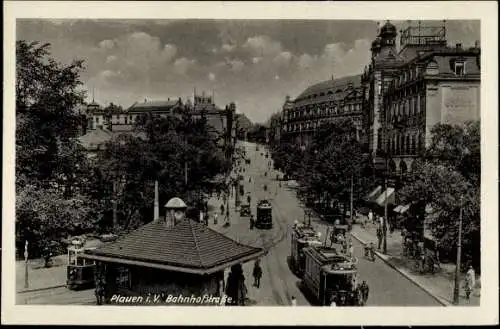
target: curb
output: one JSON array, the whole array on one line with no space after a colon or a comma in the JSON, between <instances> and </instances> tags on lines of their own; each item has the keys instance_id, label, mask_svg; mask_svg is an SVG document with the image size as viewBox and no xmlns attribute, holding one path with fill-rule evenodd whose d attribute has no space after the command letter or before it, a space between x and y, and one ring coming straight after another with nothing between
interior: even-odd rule
<instances>
[{"instance_id":1,"label":"curb","mask_svg":"<svg viewBox=\"0 0 500 329\"><path fill-rule=\"evenodd\" d=\"M377 251L375 251L376 256L380 259L385 263L409 280L411 282L421 289L443 306L452 306L452 304L444 301L439 297L434 294L427 288L423 285L415 280L412 276L407 273L406 273L399 268L383 257L381 253ZM350 232L351 236L353 237L361 243L366 244L362 239L358 237L356 233Z\"/></svg>"},{"instance_id":2,"label":"curb","mask_svg":"<svg viewBox=\"0 0 500 329\"><path fill-rule=\"evenodd\" d=\"M48 287L40 288L25 290L16 291L16 293L21 294L33 292L35 292L47 290L59 288L64 287L66 287L65 283L60 285L50 286Z\"/></svg>"}]
</instances>

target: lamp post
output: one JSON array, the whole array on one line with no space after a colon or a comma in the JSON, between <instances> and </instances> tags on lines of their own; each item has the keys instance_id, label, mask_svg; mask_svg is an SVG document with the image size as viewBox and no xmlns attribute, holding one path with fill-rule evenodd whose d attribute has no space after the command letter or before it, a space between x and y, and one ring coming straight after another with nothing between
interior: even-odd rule
<instances>
[{"instance_id":1,"label":"lamp post","mask_svg":"<svg viewBox=\"0 0 500 329\"><path fill-rule=\"evenodd\" d=\"M454 281L453 302L454 306L459 304L460 286L460 274L461 262L462 232L463 212L462 201L462 197L460 201L460 206L458 226L457 252L456 260L455 277Z\"/></svg>"},{"instance_id":2,"label":"lamp post","mask_svg":"<svg viewBox=\"0 0 500 329\"><path fill-rule=\"evenodd\" d=\"M26 239L25 244L25 249L24 253L25 261L25 282L24 286L25 288L29 288L28 270L28 242Z\"/></svg>"}]
</instances>

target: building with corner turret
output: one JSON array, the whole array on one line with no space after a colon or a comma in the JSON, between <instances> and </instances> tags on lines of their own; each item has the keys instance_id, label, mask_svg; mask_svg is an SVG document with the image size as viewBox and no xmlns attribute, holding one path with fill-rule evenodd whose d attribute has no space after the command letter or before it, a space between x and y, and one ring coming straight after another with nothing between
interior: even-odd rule
<instances>
[{"instance_id":1,"label":"building with corner turret","mask_svg":"<svg viewBox=\"0 0 500 329\"><path fill-rule=\"evenodd\" d=\"M447 43L445 22L433 26L411 25L400 32L400 45L397 51L395 42L397 35L396 27L388 21L380 30L378 37L372 43L372 59L362 75L365 114L364 129L368 134L368 145L375 162L376 167L383 171L386 166L392 176L403 176L410 171L415 160L429 144L433 126L439 123L460 124L467 120L480 120L480 50L478 41L473 47L465 48L460 44L451 46Z\"/></svg>"}]
</instances>

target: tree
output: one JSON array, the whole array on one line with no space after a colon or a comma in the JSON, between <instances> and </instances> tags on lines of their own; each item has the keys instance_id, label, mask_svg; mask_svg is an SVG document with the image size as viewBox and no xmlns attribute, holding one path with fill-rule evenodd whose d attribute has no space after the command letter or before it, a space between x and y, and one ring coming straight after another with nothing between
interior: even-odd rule
<instances>
[{"instance_id":1,"label":"tree","mask_svg":"<svg viewBox=\"0 0 500 329\"><path fill-rule=\"evenodd\" d=\"M73 109L79 104L83 104L83 93L77 90L82 83L79 76L83 68L83 61L75 61L67 66L61 65L50 57L49 44L41 45L37 42L28 43L24 41L16 41L16 176L24 175L33 183L41 184L56 183L69 185L72 180L75 166L82 158L82 151L74 146L81 119Z\"/></svg>"},{"instance_id":2,"label":"tree","mask_svg":"<svg viewBox=\"0 0 500 329\"><path fill-rule=\"evenodd\" d=\"M301 185L306 187L311 193L317 197L321 197L326 193L329 201L346 205L349 204L351 185L351 176L356 184L356 195L361 195L360 191L369 188L364 183L364 178L362 175L368 165L368 160L363 154L362 144L357 140L355 127L351 120L342 120L331 123L328 123L321 126L316 133L310 146L306 149L303 162L303 175L301 181Z\"/></svg>"},{"instance_id":3,"label":"tree","mask_svg":"<svg viewBox=\"0 0 500 329\"><path fill-rule=\"evenodd\" d=\"M212 184L210 182L213 177L225 171L228 165L226 159L216 143L215 138L208 129L206 120L194 118L187 114L182 117L170 116L165 118L152 116L141 123L139 121L137 128L145 133L146 139L131 136L121 135L106 144L105 151L100 154L97 164L94 186L99 188L93 193L96 198L100 196L109 201L101 202L101 211L108 219L101 224L105 227L110 227L111 222L109 218L112 214L111 200L116 199L119 230L126 230L134 228L151 218L154 193L154 180L159 181L160 203L165 204L167 200L175 196L181 196L189 205L194 205L199 201L197 197L203 192L208 192ZM116 188L113 194L113 184ZM187 185L185 180L187 171Z\"/></svg>"},{"instance_id":4,"label":"tree","mask_svg":"<svg viewBox=\"0 0 500 329\"><path fill-rule=\"evenodd\" d=\"M429 228L439 244L440 248L453 257L453 251L456 247L459 211L461 207L463 214L463 250L465 263L472 261L479 269L480 253L480 134L478 122L469 122L462 126L440 124L433 127L431 142L424 159L417 161L407 183L400 192L402 201L413 205L414 213L421 228L426 217ZM432 209L431 213L426 212L425 208Z\"/></svg>"},{"instance_id":5,"label":"tree","mask_svg":"<svg viewBox=\"0 0 500 329\"><path fill-rule=\"evenodd\" d=\"M24 241L30 241L30 257L37 257L41 255L41 251L52 244L58 245L62 238L67 238L68 235L77 235L93 231L96 216L94 204L92 200L80 194L76 194L70 198L66 198L56 190L46 188L42 188L33 184L27 184L18 189L16 197L16 246L19 250L23 250Z\"/></svg>"}]
</instances>

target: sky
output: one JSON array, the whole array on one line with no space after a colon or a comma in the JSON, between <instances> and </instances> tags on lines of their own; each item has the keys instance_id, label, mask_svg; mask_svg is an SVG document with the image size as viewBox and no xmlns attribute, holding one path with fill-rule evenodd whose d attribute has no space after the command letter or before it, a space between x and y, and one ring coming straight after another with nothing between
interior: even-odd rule
<instances>
[{"instance_id":1,"label":"sky","mask_svg":"<svg viewBox=\"0 0 500 329\"><path fill-rule=\"evenodd\" d=\"M72 20L25 19L17 21L16 40L38 41L51 44L52 57L66 65L75 59L83 59L86 63L81 78L87 91L87 101L92 101L92 95L99 104L106 105L112 102L127 108L136 101L192 98L194 89L198 92L214 93L216 105L223 107L234 100L238 112L243 113L254 122L265 122L274 112L279 112L287 94L293 99L312 84L336 77L359 74L369 62L371 42L377 35L377 21L359 20L204 20L200 19L180 20L123 20ZM473 46L475 41L480 39L480 21L446 21L448 44L462 43L464 47ZM417 22L391 21L399 30ZM442 21L425 21L421 24L442 25Z\"/></svg>"}]
</instances>

